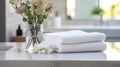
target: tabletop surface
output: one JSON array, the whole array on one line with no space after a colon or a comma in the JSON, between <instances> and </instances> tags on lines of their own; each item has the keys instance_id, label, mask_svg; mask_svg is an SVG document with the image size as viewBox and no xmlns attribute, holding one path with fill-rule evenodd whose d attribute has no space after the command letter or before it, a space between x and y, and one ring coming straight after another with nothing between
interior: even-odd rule
<instances>
[{"instance_id":1,"label":"tabletop surface","mask_svg":"<svg viewBox=\"0 0 120 67\"><path fill-rule=\"evenodd\" d=\"M105 51L101 52L92 52L76 53L60 53L44 54L32 54L25 51L24 48L25 43L8 42L2 42L1 41L0 46L6 45L4 46L13 46L13 47L6 51L2 50L0 50L0 61L3 60L39 60L40 62L40 60L44 61L42 60L47 61L45 60L50 61L66 61L70 60L75 61L120 61L120 42L107 42L107 47Z\"/></svg>"}]
</instances>

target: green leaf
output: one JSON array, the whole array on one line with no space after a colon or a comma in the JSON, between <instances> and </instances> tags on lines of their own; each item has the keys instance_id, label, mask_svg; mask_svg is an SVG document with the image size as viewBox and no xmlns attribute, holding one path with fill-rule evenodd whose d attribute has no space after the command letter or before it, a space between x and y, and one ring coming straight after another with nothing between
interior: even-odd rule
<instances>
[{"instance_id":1,"label":"green leaf","mask_svg":"<svg viewBox=\"0 0 120 67\"><path fill-rule=\"evenodd\" d=\"M28 24L33 24L31 20L28 20Z\"/></svg>"},{"instance_id":2,"label":"green leaf","mask_svg":"<svg viewBox=\"0 0 120 67\"><path fill-rule=\"evenodd\" d=\"M21 3L22 6L26 5L24 4L26 3Z\"/></svg>"},{"instance_id":3,"label":"green leaf","mask_svg":"<svg viewBox=\"0 0 120 67\"><path fill-rule=\"evenodd\" d=\"M23 17L23 21L26 22L27 22L27 18Z\"/></svg>"},{"instance_id":4,"label":"green leaf","mask_svg":"<svg viewBox=\"0 0 120 67\"><path fill-rule=\"evenodd\" d=\"M43 19L39 17L38 19L38 23L41 24L43 23Z\"/></svg>"},{"instance_id":5,"label":"green leaf","mask_svg":"<svg viewBox=\"0 0 120 67\"><path fill-rule=\"evenodd\" d=\"M98 15L104 12L103 9L98 6L96 6L91 10L91 14L96 15Z\"/></svg>"},{"instance_id":6,"label":"green leaf","mask_svg":"<svg viewBox=\"0 0 120 67\"><path fill-rule=\"evenodd\" d=\"M43 15L43 18L47 19L48 15Z\"/></svg>"},{"instance_id":7,"label":"green leaf","mask_svg":"<svg viewBox=\"0 0 120 67\"><path fill-rule=\"evenodd\" d=\"M28 9L32 8L30 7L32 6L27 6Z\"/></svg>"}]
</instances>

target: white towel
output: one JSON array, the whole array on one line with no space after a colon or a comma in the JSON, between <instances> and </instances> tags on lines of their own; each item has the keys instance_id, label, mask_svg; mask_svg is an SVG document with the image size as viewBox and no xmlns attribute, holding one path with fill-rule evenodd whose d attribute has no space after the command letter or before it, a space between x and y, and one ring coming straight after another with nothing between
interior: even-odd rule
<instances>
[{"instance_id":1,"label":"white towel","mask_svg":"<svg viewBox=\"0 0 120 67\"><path fill-rule=\"evenodd\" d=\"M46 45L48 45L52 48L56 49L57 52L80 52L93 51L102 51L106 49L106 43L104 42L90 42L92 43L87 43L75 44L71 45L61 44L49 44L51 43L47 44L46 42ZM44 43L45 43L45 42L44 41Z\"/></svg>"},{"instance_id":2,"label":"white towel","mask_svg":"<svg viewBox=\"0 0 120 67\"><path fill-rule=\"evenodd\" d=\"M80 43L91 42L100 41L104 41L106 37L107 36L103 33L95 32L89 33L79 30L75 30L73 31L68 31L62 32L52 33L48 33L44 34L44 40L49 42L52 43Z\"/></svg>"}]
</instances>

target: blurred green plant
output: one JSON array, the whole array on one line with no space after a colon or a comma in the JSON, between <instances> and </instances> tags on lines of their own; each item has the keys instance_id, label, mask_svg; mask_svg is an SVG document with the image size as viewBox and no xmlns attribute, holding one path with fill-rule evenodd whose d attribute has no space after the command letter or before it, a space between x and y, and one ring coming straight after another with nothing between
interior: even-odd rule
<instances>
[{"instance_id":1,"label":"blurred green plant","mask_svg":"<svg viewBox=\"0 0 120 67\"><path fill-rule=\"evenodd\" d=\"M104 10L98 6L94 6L96 7L93 7L92 11L91 9L91 14L94 15L98 15L103 14Z\"/></svg>"}]
</instances>

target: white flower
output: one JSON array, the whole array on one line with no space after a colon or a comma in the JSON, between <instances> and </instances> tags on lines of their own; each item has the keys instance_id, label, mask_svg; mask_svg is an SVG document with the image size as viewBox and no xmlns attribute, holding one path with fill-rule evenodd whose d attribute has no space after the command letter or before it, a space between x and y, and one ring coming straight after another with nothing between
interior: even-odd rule
<instances>
[{"instance_id":1,"label":"white flower","mask_svg":"<svg viewBox=\"0 0 120 67\"><path fill-rule=\"evenodd\" d=\"M9 3L14 4L16 3L16 0L10 0Z\"/></svg>"},{"instance_id":2,"label":"white flower","mask_svg":"<svg viewBox=\"0 0 120 67\"><path fill-rule=\"evenodd\" d=\"M22 6L21 6L16 9L16 13L20 14L23 13L23 12L25 8Z\"/></svg>"},{"instance_id":3,"label":"white flower","mask_svg":"<svg viewBox=\"0 0 120 67\"><path fill-rule=\"evenodd\" d=\"M52 3L48 3L46 9L46 13L47 11L49 15L55 7L56 6Z\"/></svg>"},{"instance_id":4,"label":"white flower","mask_svg":"<svg viewBox=\"0 0 120 67\"><path fill-rule=\"evenodd\" d=\"M22 0L10 0L9 3L14 4L19 3L17 2L22 2Z\"/></svg>"},{"instance_id":5,"label":"white flower","mask_svg":"<svg viewBox=\"0 0 120 67\"><path fill-rule=\"evenodd\" d=\"M38 7L35 9L35 13L38 15L44 15L45 10L44 6L42 7L38 6L40 7Z\"/></svg>"},{"instance_id":6,"label":"white flower","mask_svg":"<svg viewBox=\"0 0 120 67\"><path fill-rule=\"evenodd\" d=\"M31 1L32 5L36 7L37 6L41 6L46 4L47 2L44 0L33 0Z\"/></svg>"},{"instance_id":7,"label":"white flower","mask_svg":"<svg viewBox=\"0 0 120 67\"><path fill-rule=\"evenodd\" d=\"M30 25L32 22L32 25L35 21L36 20L40 21L37 23L41 24L43 24L41 23L45 20L43 19L46 19L53 10L54 8L54 4L45 0L10 0L9 2L11 3L16 10L16 13L21 14L22 14L22 15L26 20L30 22Z\"/></svg>"},{"instance_id":8,"label":"white flower","mask_svg":"<svg viewBox=\"0 0 120 67\"><path fill-rule=\"evenodd\" d=\"M41 16L42 15L44 15L45 11L46 3L48 3L44 0L33 0L31 1L32 5L32 9L36 12L34 13Z\"/></svg>"}]
</instances>

